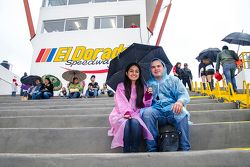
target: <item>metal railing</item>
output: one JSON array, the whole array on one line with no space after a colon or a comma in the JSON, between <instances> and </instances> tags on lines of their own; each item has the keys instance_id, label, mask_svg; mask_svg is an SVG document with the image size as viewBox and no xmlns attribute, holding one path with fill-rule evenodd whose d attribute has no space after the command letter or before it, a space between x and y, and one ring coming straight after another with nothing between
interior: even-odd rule
<instances>
[{"instance_id":1,"label":"metal railing","mask_svg":"<svg viewBox=\"0 0 250 167\"><path fill-rule=\"evenodd\" d=\"M242 52L239 56L240 60L241 58L243 62L243 68L246 69L250 69L250 52Z\"/></svg>"}]
</instances>

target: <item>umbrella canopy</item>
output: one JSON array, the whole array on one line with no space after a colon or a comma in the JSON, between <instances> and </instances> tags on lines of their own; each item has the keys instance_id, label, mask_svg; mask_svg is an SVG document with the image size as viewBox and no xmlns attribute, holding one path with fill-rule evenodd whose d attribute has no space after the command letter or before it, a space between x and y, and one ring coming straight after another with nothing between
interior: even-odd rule
<instances>
[{"instance_id":1,"label":"umbrella canopy","mask_svg":"<svg viewBox=\"0 0 250 167\"><path fill-rule=\"evenodd\" d=\"M217 56L217 54L221 52L221 50L217 48L209 48L207 49L206 49L199 53L199 54L200 55L195 58L199 61L203 60L204 57L208 57L212 62L216 62Z\"/></svg>"},{"instance_id":2,"label":"umbrella canopy","mask_svg":"<svg viewBox=\"0 0 250 167\"><path fill-rule=\"evenodd\" d=\"M45 80L45 78L49 78L51 81L54 87L53 91L54 90L55 91L59 91L62 87L62 82L56 77L52 75L48 74L41 77L43 78L41 79Z\"/></svg>"},{"instance_id":3,"label":"umbrella canopy","mask_svg":"<svg viewBox=\"0 0 250 167\"><path fill-rule=\"evenodd\" d=\"M30 76L22 77L21 79L21 83L25 84L26 85L31 85L35 84L36 79L37 80L40 80L41 82L41 77L36 75L28 75Z\"/></svg>"},{"instance_id":4,"label":"umbrella canopy","mask_svg":"<svg viewBox=\"0 0 250 167\"><path fill-rule=\"evenodd\" d=\"M86 74L80 71L76 70L69 70L71 71L67 71L62 74L62 77L66 80L70 82L72 82L74 77L78 78L79 82L80 82L86 79Z\"/></svg>"},{"instance_id":5,"label":"umbrella canopy","mask_svg":"<svg viewBox=\"0 0 250 167\"><path fill-rule=\"evenodd\" d=\"M250 34L245 33L241 32L236 32L232 33L228 35L223 39L221 40L226 42L227 42L227 43L240 45L245 46L250 46Z\"/></svg>"},{"instance_id":6,"label":"umbrella canopy","mask_svg":"<svg viewBox=\"0 0 250 167\"><path fill-rule=\"evenodd\" d=\"M173 66L172 65L165 53L162 47L158 46L154 46L139 44L134 43L130 46L117 57L110 62L110 64L108 74L106 81L107 85L111 87L114 91L119 83L124 81L124 76L126 68L129 64L134 63L138 63L140 66L142 70L142 76L145 83L148 79L149 81L151 71L150 70L150 66L151 62L154 58L158 58L161 59L166 65L168 75L169 74Z\"/></svg>"}]
</instances>

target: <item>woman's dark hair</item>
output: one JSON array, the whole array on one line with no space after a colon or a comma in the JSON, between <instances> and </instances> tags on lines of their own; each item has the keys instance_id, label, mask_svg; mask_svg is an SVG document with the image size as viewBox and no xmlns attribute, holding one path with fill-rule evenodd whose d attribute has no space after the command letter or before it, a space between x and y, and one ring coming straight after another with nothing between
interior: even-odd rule
<instances>
[{"instance_id":1,"label":"woman's dark hair","mask_svg":"<svg viewBox=\"0 0 250 167\"><path fill-rule=\"evenodd\" d=\"M179 67L177 66L181 64L180 62L177 62L175 66L175 67Z\"/></svg>"},{"instance_id":2,"label":"woman's dark hair","mask_svg":"<svg viewBox=\"0 0 250 167\"><path fill-rule=\"evenodd\" d=\"M127 66L124 76L125 75L124 79L125 95L128 101L130 100L131 92L131 86L132 82L131 81L128 77L127 74L129 70L132 66L134 66L138 67L139 71L139 77L135 84L136 84L136 91L137 95L136 102L136 107L139 108L143 108L144 106L143 100L144 94L144 85L142 79L141 70L140 66L136 63L132 63Z\"/></svg>"},{"instance_id":3,"label":"woman's dark hair","mask_svg":"<svg viewBox=\"0 0 250 167\"><path fill-rule=\"evenodd\" d=\"M50 85L52 84L52 83L50 79L49 78L45 78L46 81L47 79Z\"/></svg>"}]
</instances>

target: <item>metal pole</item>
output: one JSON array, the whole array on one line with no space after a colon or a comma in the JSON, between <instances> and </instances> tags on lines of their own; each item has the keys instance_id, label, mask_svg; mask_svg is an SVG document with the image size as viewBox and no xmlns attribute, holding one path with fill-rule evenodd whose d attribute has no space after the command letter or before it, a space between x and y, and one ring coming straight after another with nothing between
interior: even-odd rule
<instances>
[{"instance_id":1,"label":"metal pole","mask_svg":"<svg viewBox=\"0 0 250 167\"><path fill-rule=\"evenodd\" d=\"M154 12L149 26L148 29L153 36L154 27L155 29L156 22L158 18L160 11L163 1L164 0L158 0L158 1L154 10Z\"/></svg>"},{"instance_id":2,"label":"metal pole","mask_svg":"<svg viewBox=\"0 0 250 167\"><path fill-rule=\"evenodd\" d=\"M35 36L35 32L33 23L31 14L28 0L23 0L24 5L27 19L29 30L31 39Z\"/></svg>"},{"instance_id":3,"label":"metal pole","mask_svg":"<svg viewBox=\"0 0 250 167\"><path fill-rule=\"evenodd\" d=\"M170 2L167 8L167 10L162 24L158 37L156 44L156 46L159 46L161 40L165 27L169 14L171 8L172 2L172 0L170 0Z\"/></svg>"}]
</instances>

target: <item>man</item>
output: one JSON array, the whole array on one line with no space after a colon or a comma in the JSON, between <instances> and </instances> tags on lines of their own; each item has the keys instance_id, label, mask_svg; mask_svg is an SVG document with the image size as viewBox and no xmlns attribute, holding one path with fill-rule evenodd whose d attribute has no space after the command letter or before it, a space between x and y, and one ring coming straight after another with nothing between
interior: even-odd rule
<instances>
[{"instance_id":1,"label":"man","mask_svg":"<svg viewBox=\"0 0 250 167\"><path fill-rule=\"evenodd\" d=\"M152 106L148 108L144 108L140 110L142 117L143 121L144 121L154 138L154 140L146 140L147 147L147 151L154 152L158 151L157 142L159 134L158 126L162 127L167 125L172 124L177 130L181 132L180 143L179 151L186 151L190 150L189 135L189 129L188 120L189 114L185 107L190 100L190 98L186 89L180 80L176 77L168 75L165 64L159 59L154 59L151 64L151 78L148 82L148 86L153 88L153 97Z\"/></svg>"},{"instance_id":2,"label":"man","mask_svg":"<svg viewBox=\"0 0 250 167\"><path fill-rule=\"evenodd\" d=\"M32 95L32 100L40 99L42 94L41 91L44 87L44 84L42 84L40 79L36 79L35 82L35 86L32 90L31 92L33 92Z\"/></svg>"},{"instance_id":3,"label":"man","mask_svg":"<svg viewBox=\"0 0 250 167\"><path fill-rule=\"evenodd\" d=\"M96 79L95 75L92 75L90 79L92 81L88 84L88 88L85 95L87 97L97 97L98 96L99 86L97 82L95 82L95 77Z\"/></svg>"},{"instance_id":4,"label":"man","mask_svg":"<svg viewBox=\"0 0 250 167\"><path fill-rule=\"evenodd\" d=\"M192 78L192 73L190 69L188 68L188 64L186 63L184 63L184 68L182 70L182 81L185 87L186 87L186 84L188 84L189 90L192 91L192 88L191 83L193 76Z\"/></svg>"},{"instance_id":5,"label":"man","mask_svg":"<svg viewBox=\"0 0 250 167\"><path fill-rule=\"evenodd\" d=\"M219 72L220 67L220 63L221 64L223 68L223 72L226 78L227 85L229 83L231 83L235 92L237 92L236 80L235 79L236 64L235 62L239 60L239 58L237 54L233 51L228 49L228 47L227 46L223 46L222 51L218 54L216 64L216 72Z\"/></svg>"}]
</instances>

